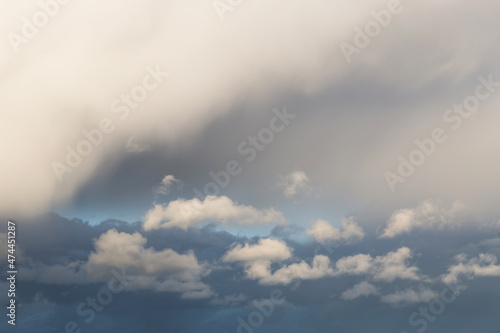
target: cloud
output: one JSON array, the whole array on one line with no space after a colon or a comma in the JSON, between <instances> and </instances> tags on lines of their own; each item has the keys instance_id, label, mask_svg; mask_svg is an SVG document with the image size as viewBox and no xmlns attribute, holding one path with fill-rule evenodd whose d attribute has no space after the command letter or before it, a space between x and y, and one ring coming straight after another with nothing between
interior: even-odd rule
<instances>
[{"instance_id":1,"label":"cloud","mask_svg":"<svg viewBox=\"0 0 500 333\"><path fill-rule=\"evenodd\" d=\"M302 171L296 171L284 176L280 176L280 181L279 185L283 190L283 194L288 198L292 198L300 193L307 194L311 189L310 182L308 176Z\"/></svg>"},{"instance_id":2,"label":"cloud","mask_svg":"<svg viewBox=\"0 0 500 333\"><path fill-rule=\"evenodd\" d=\"M236 244L223 256L222 260L225 262L248 262L263 261L276 262L283 261L290 258L292 255L292 250L288 248L285 242L267 238L269 239L259 239L258 243L252 245L247 243L243 246Z\"/></svg>"},{"instance_id":3,"label":"cloud","mask_svg":"<svg viewBox=\"0 0 500 333\"><path fill-rule=\"evenodd\" d=\"M379 292L375 286L366 281L364 281L343 292L340 298L346 300L352 300L361 297L365 297L373 295L377 295L380 293Z\"/></svg>"},{"instance_id":4,"label":"cloud","mask_svg":"<svg viewBox=\"0 0 500 333\"><path fill-rule=\"evenodd\" d=\"M313 226L310 229L306 230L306 234L313 236L315 240L321 243L327 241L344 241L348 243L352 243L360 240L364 238L365 233L361 227L357 225L353 218L342 218L341 229L338 229L332 226L326 221L321 219L315 222Z\"/></svg>"},{"instance_id":5,"label":"cloud","mask_svg":"<svg viewBox=\"0 0 500 333\"><path fill-rule=\"evenodd\" d=\"M391 252L383 256L378 256L374 258L369 255L364 254L360 254L353 256L345 257L338 260L335 265L336 269L336 275L368 275L377 281L392 282L397 279L414 280L420 280L424 278L419 275L419 269L415 266L408 266L409 260L413 257L410 249L406 247L402 247L395 252Z\"/></svg>"},{"instance_id":6,"label":"cloud","mask_svg":"<svg viewBox=\"0 0 500 333\"><path fill-rule=\"evenodd\" d=\"M306 93L308 98L326 82L333 84L322 96L342 96L341 105L315 106L310 109L346 110L354 106L366 115L373 114L379 122L365 122L373 131L357 131L345 124L360 118L361 113L338 123L345 131L331 130L332 122L317 117L332 134L304 131L304 136L318 138L331 154L318 150L325 158L320 161L311 153L301 156L325 170L325 181L315 173L309 174L342 193L347 188L362 188L363 199L384 192L374 183L387 168L373 162L387 163L391 169L396 168L397 155L411 151L403 144L427 133L410 130L412 125L423 123L425 119L410 117L400 121L393 110L400 110L400 105L395 106L387 117L395 121L385 123L380 111L399 103L406 105L409 112L431 110L459 100L455 98L479 71L493 72L499 69L496 60L498 35L493 15L498 9L498 3L477 4L460 1L460 7L449 1L434 6L430 12L426 4L414 4L405 9L408 20L401 20L400 29L387 29L348 67L338 47L341 41L352 42L354 26L362 28L372 10L386 7L385 1L335 2L314 1L310 3L274 1L239 7L223 25L209 3L181 3L131 0L125 3L114 0L104 7L96 0L64 7L55 19L18 55L14 54L2 77L1 99L3 104L1 131L5 139L0 145L6 161L0 168L2 202L0 210L26 212L45 210L71 198L95 176L118 159L128 138L135 136L170 147L196 142L197 135L212 122L244 102L265 96L274 101L274 97ZM484 125L478 124L476 131L457 133L456 140L443 150L436 164L429 164L404 185L411 189L414 183L427 190L430 186L440 194L457 192L487 198L494 197L499 184L492 180L500 162L492 153L497 137L494 132L481 131L497 122L488 122L494 116L486 116ZM110 116L121 127L60 185L50 168L51 161L65 159L65 145L74 146L83 136L80 130L94 128L101 118ZM156 64L173 73L158 91L152 92L128 123L120 122L110 108L111 102L130 89L142 76L145 66ZM10 3L1 15L7 31L20 31L20 19L29 8ZM277 23L272 14L284 9L299 15L316 18L304 26L293 15L279 18L281 29L269 29ZM440 19L443 29L427 26L418 20L424 13ZM321 145L303 139L304 145L290 145L298 157L303 150L314 150ZM416 54L427 54L416 63L405 56L409 39ZM374 91L361 105L357 103L360 91ZM491 100L484 111L498 110L498 100ZM369 153L356 149L356 136ZM412 137L394 136L389 127ZM473 30L485 38L475 39L467 33ZM48 142L43 152L38 151L38 142ZM491 162L486 168L476 162L487 159ZM352 155L344 156L340 144ZM467 177L469 170L474 170L475 178ZM88 17L94 17L92 27L88 26ZM41 50L45 51L44 58L37 57ZM467 156L467 161L458 162L461 156ZM9 44L1 50L12 51ZM457 15L447 16L451 9ZM290 57L282 57L285 49Z\"/></svg>"},{"instance_id":7,"label":"cloud","mask_svg":"<svg viewBox=\"0 0 500 333\"><path fill-rule=\"evenodd\" d=\"M135 142L135 137L130 137L127 141L125 147L126 151L130 153L140 153L151 150L151 146L146 144L142 144Z\"/></svg>"},{"instance_id":8,"label":"cloud","mask_svg":"<svg viewBox=\"0 0 500 333\"><path fill-rule=\"evenodd\" d=\"M329 258L323 255L316 255L313 259L311 264L304 261L288 265L277 270L271 274L270 271L270 263L250 266L246 271L249 278L255 279L259 279L259 283L265 285L271 285L282 284L287 285L296 279L305 280L314 280L330 276L334 273L331 267Z\"/></svg>"},{"instance_id":9,"label":"cloud","mask_svg":"<svg viewBox=\"0 0 500 333\"><path fill-rule=\"evenodd\" d=\"M404 233L408 233L414 229L433 230L440 230L444 228L455 228L464 225L465 221L463 217L465 211L465 207L461 203L457 201L447 207L441 204L430 201L425 201L418 206L412 209L401 209L392 214L381 236L383 238L392 238Z\"/></svg>"},{"instance_id":10,"label":"cloud","mask_svg":"<svg viewBox=\"0 0 500 333\"><path fill-rule=\"evenodd\" d=\"M364 254L358 254L356 255L344 257L338 260L335 265L337 274L342 275L342 274L353 275L359 275L368 274L373 267L373 259L370 255Z\"/></svg>"},{"instance_id":11,"label":"cloud","mask_svg":"<svg viewBox=\"0 0 500 333\"><path fill-rule=\"evenodd\" d=\"M213 292L209 286L201 282L201 278L211 272L207 265L199 263L192 250L184 254L180 254L170 249L156 251L152 248L146 248L147 239L137 232L131 234L111 229L97 238L94 243L95 251L90 254L87 261L75 261L64 265L60 264L48 265L37 262L33 263L29 261L27 267L23 269L22 278L47 284L86 284L96 282L108 282L112 276L113 269L126 272L132 278L126 286L126 290L151 290L159 292L172 292L181 293L181 297L186 299L207 298L212 296Z\"/></svg>"},{"instance_id":12,"label":"cloud","mask_svg":"<svg viewBox=\"0 0 500 333\"><path fill-rule=\"evenodd\" d=\"M208 196L202 201L196 198L189 200L179 199L172 201L165 207L161 205L157 205L146 214L145 218L144 229L149 230L164 228L179 228L184 230L199 225L202 221L212 220L223 223L244 226L261 223L268 224L274 223L279 224L284 223L285 219L281 212L272 209L258 210L251 206L239 205L225 196Z\"/></svg>"},{"instance_id":13,"label":"cloud","mask_svg":"<svg viewBox=\"0 0 500 333\"><path fill-rule=\"evenodd\" d=\"M487 254L483 253L474 258L468 260L467 255L463 254L456 256L457 264L450 266L447 273L442 276L443 283L450 284L458 283L461 277L470 280L479 277L500 277L500 265L497 265L498 260L496 256L492 254Z\"/></svg>"},{"instance_id":14,"label":"cloud","mask_svg":"<svg viewBox=\"0 0 500 333\"><path fill-rule=\"evenodd\" d=\"M280 262L291 258L291 251L284 242L266 239L262 239L255 245L236 245L223 256L223 261L230 262L240 262L244 265L247 278L255 280L264 285L289 284L295 279L308 280L329 277L339 277L345 275L365 275L376 281L392 282L398 279L419 281L426 277L419 275L419 268L407 265L412 256L410 249L404 247L383 256L372 257L366 254L360 254L341 258L333 266L328 256L316 255L310 264L304 260L281 267L272 272L272 262Z\"/></svg>"},{"instance_id":15,"label":"cloud","mask_svg":"<svg viewBox=\"0 0 500 333\"><path fill-rule=\"evenodd\" d=\"M317 0L312 4L294 3L278 0L259 5L260 9L247 8L231 14L235 18L230 26L222 24L211 3L178 3L135 0L124 2L114 0L103 6L99 1L90 0L61 7L56 19L26 45L21 44L17 53L6 37L1 48L0 63L3 72L0 97L4 117L0 129L4 138L0 149L11 163L3 163L0 167L2 188L0 210L10 212L38 212L69 199L101 169L119 159L126 141L132 136L151 139L166 146L178 146L180 142L190 143L203 128L213 120L229 111L244 98L256 99L283 91L306 93L324 84L326 72L346 66L341 54L330 52L358 20L364 17L358 6L345 2L341 11L335 10L338 6ZM61 184L50 167L53 161L65 161L67 145L74 147L83 138L82 131L96 128L103 117L112 119L117 129L76 169ZM118 107L130 111L129 119L121 120L112 102L131 91L136 84L142 84L145 68L156 65L172 74L133 109L120 102ZM21 33L22 22L19 18L38 9L12 4L0 14L0 21L6 22L5 31ZM275 24L275 18L268 14L286 8L292 12L317 18L306 26L299 24L293 15L280 18L281 29L271 29ZM379 0L364 0L365 5L371 6L383 2ZM48 142L44 150L37 149L39 142ZM41 50L46 51L42 59L38 55ZM291 56L282 57L283 49ZM24 183L34 184L28 190ZM10 149L13 141L18 149ZM331 65L325 68L326 59ZM87 25L92 16L92 26ZM45 77L42 85L39 77ZM29 165L41 165L33 169Z\"/></svg>"},{"instance_id":16,"label":"cloud","mask_svg":"<svg viewBox=\"0 0 500 333\"><path fill-rule=\"evenodd\" d=\"M176 176L170 175L166 175L162 180L162 182L158 186L154 192L158 195L165 195L169 193L172 186L172 185L177 184L181 184L183 183L179 180L174 177Z\"/></svg>"},{"instance_id":17,"label":"cloud","mask_svg":"<svg viewBox=\"0 0 500 333\"><path fill-rule=\"evenodd\" d=\"M280 262L288 259L292 257L292 250L288 248L285 242L271 239L259 239L257 244L251 245L247 243L243 247L240 245L236 245L223 256L223 262L240 262L244 264L246 276L250 279L259 280L259 283L264 285L289 284L295 279L316 279L332 275L333 271L330 266L330 261L328 257L320 255L315 256L311 265L303 261L280 268L273 273L271 271L271 264L274 262Z\"/></svg>"},{"instance_id":18,"label":"cloud","mask_svg":"<svg viewBox=\"0 0 500 333\"><path fill-rule=\"evenodd\" d=\"M439 293L436 292L428 288L423 288L418 291L411 289L407 289L403 291L399 291L395 293L387 295L383 295L381 298L381 303L388 303L397 306L402 306L411 304L416 303L424 303L428 302L433 299L439 297Z\"/></svg>"},{"instance_id":19,"label":"cloud","mask_svg":"<svg viewBox=\"0 0 500 333\"><path fill-rule=\"evenodd\" d=\"M198 262L192 250L186 254L182 255L170 249L166 249L161 251L155 251L154 249L145 247L147 239L137 232L130 234L111 229L99 237L95 242L95 251L90 256L88 262L88 266L104 266L118 268L128 268L128 271L149 274L159 274L180 271L190 271L195 273L203 271L203 267Z\"/></svg>"}]
</instances>

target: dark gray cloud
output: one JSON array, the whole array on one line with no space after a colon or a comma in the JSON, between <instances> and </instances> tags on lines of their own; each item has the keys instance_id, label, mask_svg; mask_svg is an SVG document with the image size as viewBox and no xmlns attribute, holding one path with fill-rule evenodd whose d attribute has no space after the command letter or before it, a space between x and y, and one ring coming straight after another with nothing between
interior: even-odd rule
<instances>
[{"instance_id":1,"label":"dark gray cloud","mask_svg":"<svg viewBox=\"0 0 500 333\"><path fill-rule=\"evenodd\" d=\"M95 226L76 219L68 220L54 214L37 217L37 223L19 222L19 250L23 252L21 270L36 262L48 265L67 264L76 260L85 260L94 249L94 240L112 228L130 235L137 231L147 238L147 246L158 252L168 248L183 254L191 249L199 260L210 263L214 270L202 280L218 294L209 299L193 300L182 299L178 293L147 290L124 291L113 296L113 300L89 325L83 320L87 318L76 313L79 304L89 297L95 297L107 283L101 282L59 284L20 279L18 286L20 307L17 329L36 333L62 331L67 321L75 321L84 331L103 332L203 332L237 332L239 317L248 322L248 317L270 298L275 290L279 290L284 299L272 312L255 331L278 332L313 330L318 332L343 331L360 331L370 328L376 332L401 331L415 332L420 326L410 326L408 317L422 306L428 306L428 301L403 304L385 304L380 302L380 294L345 301L339 297L344 291L369 278L365 276L328 277L317 280L296 281L289 285L263 286L252 280L247 279L241 266L224 264L220 259L233 243L257 242L258 238L250 239L234 236L212 224L200 229L143 231L141 223L132 224L116 220L109 220ZM369 233L362 242L350 245L328 244L322 246L313 242L298 242L290 239L300 228L291 225L288 231L283 228L273 230L273 236L284 240L293 251L293 261L302 260L311 261L314 255L325 254L334 262L341 258L358 254L384 255L403 246L410 247L414 254L411 263L432 279L428 281L397 280L391 283L371 281L383 296L411 289L418 293L423 287L438 293L447 287L438 279L455 261L456 254L464 253L472 258L484 253L499 255L498 229L487 229L480 231L476 229L432 232L423 230L390 239L379 239L377 234ZM484 332L494 332L499 322L496 315L500 307L496 301L500 295L497 287L499 277L478 277L461 281L467 288L433 322L429 322L426 332L439 332L445 329L461 331L473 327ZM223 298L236 300L228 303L213 300ZM11 331L4 322L0 326Z\"/></svg>"}]
</instances>

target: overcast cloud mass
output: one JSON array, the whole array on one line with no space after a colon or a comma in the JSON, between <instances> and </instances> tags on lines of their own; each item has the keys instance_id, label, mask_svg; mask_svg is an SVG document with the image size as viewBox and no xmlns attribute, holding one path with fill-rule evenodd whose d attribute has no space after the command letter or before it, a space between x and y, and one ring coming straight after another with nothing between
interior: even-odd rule
<instances>
[{"instance_id":1,"label":"overcast cloud mass","mask_svg":"<svg viewBox=\"0 0 500 333\"><path fill-rule=\"evenodd\" d=\"M500 132L500 1L417 1L403 0L271 1L45 0L2 1L0 39L0 220L0 299L3 309L0 331L30 333L200 332L395 333L472 332L497 333L500 326L500 157L499 152ZM15 255L15 297L11 295L13 286L9 255ZM8 221L16 223L15 252L11 240ZM15 317L9 316L12 299L16 301Z\"/></svg>"}]
</instances>

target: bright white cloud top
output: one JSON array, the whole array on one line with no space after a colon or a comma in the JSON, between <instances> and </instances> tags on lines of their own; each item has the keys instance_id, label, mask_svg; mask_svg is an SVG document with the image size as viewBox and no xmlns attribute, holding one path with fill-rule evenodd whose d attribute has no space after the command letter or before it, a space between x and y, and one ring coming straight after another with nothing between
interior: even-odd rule
<instances>
[{"instance_id":1,"label":"bright white cloud top","mask_svg":"<svg viewBox=\"0 0 500 333\"><path fill-rule=\"evenodd\" d=\"M158 204L145 215L144 230L152 230L162 228L178 228L186 230L191 227L194 227L205 221L210 220L227 224L233 224L242 226L256 224L269 224L273 223L278 224L284 223L285 219L281 212L272 209L258 210L252 206L239 205L225 196L218 197L214 196L208 196L202 201L197 198L189 200L179 199L169 202L166 207Z\"/></svg>"},{"instance_id":2,"label":"bright white cloud top","mask_svg":"<svg viewBox=\"0 0 500 333\"><path fill-rule=\"evenodd\" d=\"M340 229L334 227L327 221L321 219L316 221L310 229L306 230L306 233L314 237L316 241L320 242L333 241L342 241L348 243L353 243L362 240L365 235L363 230L354 220L354 218L342 218L341 227Z\"/></svg>"}]
</instances>

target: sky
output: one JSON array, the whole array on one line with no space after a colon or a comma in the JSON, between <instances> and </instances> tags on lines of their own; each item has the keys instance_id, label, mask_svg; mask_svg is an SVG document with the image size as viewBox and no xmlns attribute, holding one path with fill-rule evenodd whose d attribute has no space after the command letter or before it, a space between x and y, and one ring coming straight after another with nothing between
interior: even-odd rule
<instances>
[{"instance_id":1,"label":"sky","mask_svg":"<svg viewBox=\"0 0 500 333\"><path fill-rule=\"evenodd\" d=\"M99 332L215 332L219 333L290 332L396 332L497 332L500 325L500 261L499 154L500 56L500 2L380 0L347 1L245 0L171 1L22 0L2 3L0 31L0 185L0 271L0 302L6 307L15 299L15 321L7 308L0 323L1 332L66 333ZM8 255L15 255L15 298L11 294ZM15 253L9 232L15 223Z\"/></svg>"}]
</instances>

